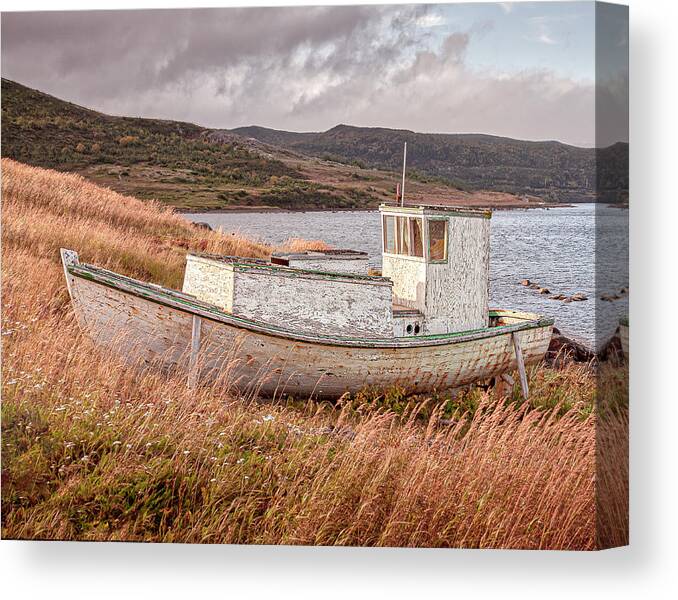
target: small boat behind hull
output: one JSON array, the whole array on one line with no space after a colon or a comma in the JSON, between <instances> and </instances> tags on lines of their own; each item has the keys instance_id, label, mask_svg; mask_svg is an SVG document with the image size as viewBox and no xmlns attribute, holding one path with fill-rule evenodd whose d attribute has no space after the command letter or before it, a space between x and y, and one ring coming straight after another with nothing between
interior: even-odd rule
<instances>
[{"instance_id":1,"label":"small boat behind hull","mask_svg":"<svg viewBox=\"0 0 678 600\"><path fill-rule=\"evenodd\" d=\"M366 339L300 334L264 323L242 319L181 293L138 281L95 267L79 264L75 253L62 251L65 273L75 312L81 326L96 343L120 352L130 363L155 365L168 370L185 369L193 383L214 381L222 378L241 392L268 395L288 394L303 397L336 398L347 392L354 393L366 387L383 388L399 386L414 394L459 387L498 375L517 366L513 335L517 337L526 364L542 360L551 339L553 321L530 314L510 311L491 311L492 327L463 333L388 339Z\"/></svg>"}]
</instances>

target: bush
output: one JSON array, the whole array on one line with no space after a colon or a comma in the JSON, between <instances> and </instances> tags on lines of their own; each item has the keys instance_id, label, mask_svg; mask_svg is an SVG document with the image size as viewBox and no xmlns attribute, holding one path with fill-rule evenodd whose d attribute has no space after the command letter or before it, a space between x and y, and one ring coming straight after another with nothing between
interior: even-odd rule
<instances>
[{"instance_id":1,"label":"bush","mask_svg":"<svg viewBox=\"0 0 678 600\"><path fill-rule=\"evenodd\" d=\"M127 136L123 136L118 139L118 143L122 146L136 145L139 141L139 138L135 136L129 135L125 135Z\"/></svg>"}]
</instances>

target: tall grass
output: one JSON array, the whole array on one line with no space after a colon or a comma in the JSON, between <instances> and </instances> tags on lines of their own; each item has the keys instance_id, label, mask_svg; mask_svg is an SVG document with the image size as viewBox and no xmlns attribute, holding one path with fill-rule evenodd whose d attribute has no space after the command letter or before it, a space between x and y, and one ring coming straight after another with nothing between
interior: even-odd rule
<instances>
[{"instance_id":1,"label":"tall grass","mask_svg":"<svg viewBox=\"0 0 678 600\"><path fill-rule=\"evenodd\" d=\"M8 251L27 251L39 258L48 259L56 265L59 247L78 249L82 260L172 287L181 287L186 250L222 254L267 258L273 249L268 245L252 241L238 233L224 234L194 227L179 215L155 202L144 202L98 186L77 175L60 174L53 171L24 165L8 159L2 159L3 219L3 250ZM293 250L326 248L322 242L305 242L301 240L290 240Z\"/></svg>"},{"instance_id":2,"label":"tall grass","mask_svg":"<svg viewBox=\"0 0 678 600\"><path fill-rule=\"evenodd\" d=\"M57 255L60 245L78 249L84 260L170 286L180 282L186 249L264 257L273 249L240 236L199 230L166 210L97 187L76 176L59 174L3 160L2 535L7 538L456 547L592 549L626 542L625 445L628 424L623 401L602 412L593 405L599 373L584 365L534 369L530 375L532 401L521 403L513 394L501 399L477 389L458 395L412 400L392 394L345 399L336 405L306 401L272 403L231 395L226 384L187 390L184 379L131 368L90 343L75 324ZM596 499L598 479L604 482L604 507ZM596 460L603 446L607 461ZM294 240L294 249L309 247ZM603 422L604 438L596 435Z\"/></svg>"}]
</instances>

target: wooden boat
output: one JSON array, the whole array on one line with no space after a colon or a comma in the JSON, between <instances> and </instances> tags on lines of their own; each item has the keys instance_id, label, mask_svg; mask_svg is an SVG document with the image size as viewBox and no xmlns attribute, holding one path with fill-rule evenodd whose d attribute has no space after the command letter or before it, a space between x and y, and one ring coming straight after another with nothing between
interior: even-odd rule
<instances>
[{"instance_id":1,"label":"wooden boat","mask_svg":"<svg viewBox=\"0 0 678 600\"><path fill-rule=\"evenodd\" d=\"M337 249L327 251L272 255L271 262L247 258L188 254L182 292L139 281L94 266L80 264L77 253L62 249L62 260L68 288L79 323L97 343L115 349L133 364L154 365L166 370L186 370L189 387L207 381L226 381L243 392L266 395L289 394L310 397L337 397L369 387L381 389L398 386L414 394L454 388L494 377L518 367L524 397L528 394L525 364L541 360L549 346L554 320L523 312L489 309L490 211L464 207L404 205L405 167L403 163L403 185L398 204L379 206L382 219L382 276L369 275L366 253Z\"/></svg>"},{"instance_id":2,"label":"wooden boat","mask_svg":"<svg viewBox=\"0 0 678 600\"><path fill-rule=\"evenodd\" d=\"M462 331L396 336L351 335L304 331L256 319L239 316L188 294L132 279L94 266L80 263L75 252L62 249L62 258L68 289L79 324L96 343L119 352L129 363L155 366L168 370L185 370L190 385L217 380L226 373L228 381L241 392L267 395L290 394L295 396L336 398L347 392L355 392L365 387L386 388L398 385L413 393L424 393L457 387L493 377L526 363L538 362L544 355L551 339L553 320L526 313L507 310L489 310L486 316L488 326ZM418 313L415 309L399 307L402 318Z\"/></svg>"}]
</instances>

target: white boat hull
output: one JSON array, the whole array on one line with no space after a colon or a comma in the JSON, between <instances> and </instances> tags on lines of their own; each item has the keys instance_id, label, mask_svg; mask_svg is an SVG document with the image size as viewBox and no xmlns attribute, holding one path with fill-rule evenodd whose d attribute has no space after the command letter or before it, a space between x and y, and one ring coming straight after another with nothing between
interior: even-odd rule
<instances>
[{"instance_id":1,"label":"white boat hull","mask_svg":"<svg viewBox=\"0 0 678 600\"><path fill-rule=\"evenodd\" d=\"M68 285L79 324L96 343L117 351L130 363L190 371L195 383L221 381L243 393L267 395L287 394L304 397L338 397L347 392L356 392L366 387L385 388L400 386L411 393L424 393L458 387L489 378L517 367L512 335L518 335L525 363L533 363L542 359L550 342L553 322L523 313L496 311L493 318L502 320L506 325L460 334L367 340L300 335L261 323L246 321L180 294L77 263L64 264Z\"/></svg>"}]
</instances>

